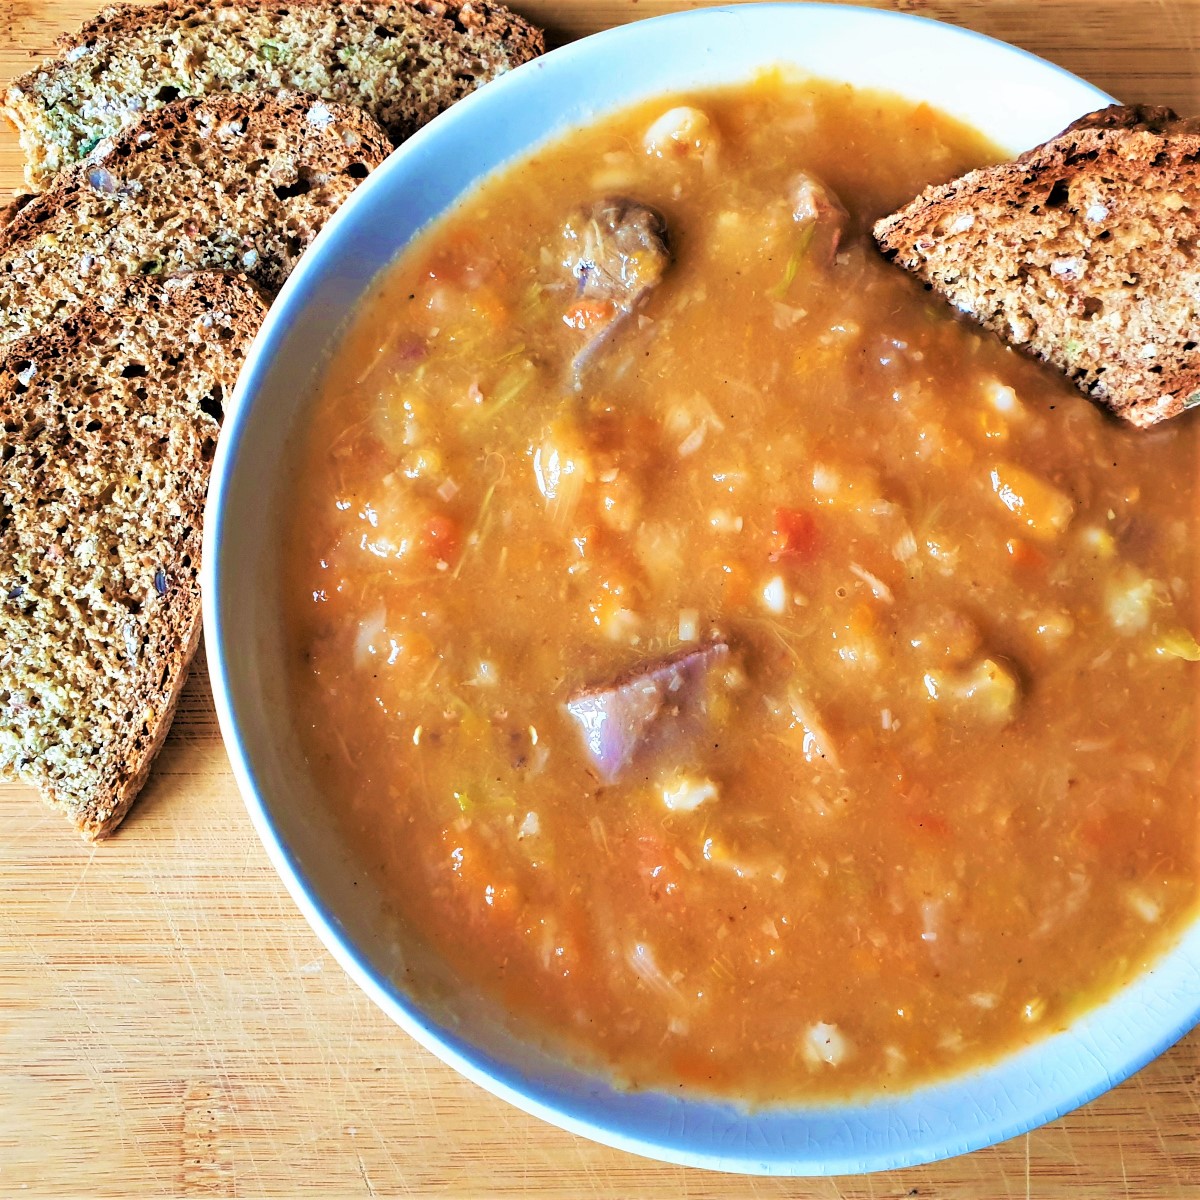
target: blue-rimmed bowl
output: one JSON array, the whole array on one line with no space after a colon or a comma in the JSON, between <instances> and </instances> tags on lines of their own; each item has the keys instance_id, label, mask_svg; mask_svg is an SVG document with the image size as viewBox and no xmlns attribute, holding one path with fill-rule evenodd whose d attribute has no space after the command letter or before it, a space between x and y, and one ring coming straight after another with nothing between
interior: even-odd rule
<instances>
[{"instance_id":1,"label":"blue-rimmed bowl","mask_svg":"<svg viewBox=\"0 0 1200 1200\"><path fill-rule=\"evenodd\" d=\"M866 9L818 4L773 4L702 10L628 25L554 51L473 94L408 141L362 185L316 240L276 301L250 353L230 408L215 465L205 529L203 581L206 640L217 711L237 782L270 858L308 921L347 972L404 1030L469 1078L528 1112L595 1140L667 1161L762 1174L838 1174L905 1166L962 1153L1021 1133L1096 1096L1161 1052L1200 1019L1200 924L1147 974L1066 1031L985 1069L907 1094L863 1102L751 1112L703 1100L620 1091L512 1034L499 1011L460 985L451 971L390 917L315 789L290 718L278 582L281 527L295 487L288 446L302 436L315 384L352 311L375 277L420 230L499 166L581 123L659 93L743 81L772 64L923 100L968 123L1013 154L1044 140L1111 98L1059 68L997 41L929 20Z\"/></svg>"}]
</instances>

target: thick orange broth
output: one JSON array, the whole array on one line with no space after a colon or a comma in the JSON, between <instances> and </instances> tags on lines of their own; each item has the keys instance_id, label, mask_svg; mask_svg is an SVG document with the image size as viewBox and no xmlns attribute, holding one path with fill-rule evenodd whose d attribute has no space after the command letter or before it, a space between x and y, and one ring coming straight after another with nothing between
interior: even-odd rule
<instances>
[{"instance_id":1,"label":"thick orange broth","mask_svg":"<svg viewBox=\"0 0 1200 1200\"><path fill-rule=\"evenodd\" d=\"M285 533L285 613L297 728L339 826L408 925L420 929L469 986L501 1000L518 1026L634 1086L681 1087L759 1102L896 1090L972 1067L1061 1028L1148 965L1195 913L1197 876L1195 507L1196 421L1135 433L1105 416L1060 379L967 324L875 252L869 224L920 189L996 156L977 135L925 107L839 85L769 77L740 88L656 100L583 128L490 178L386 269L341 338L312 411ZM584 207L616 196L651 207L665 224L670 263L645 295L609 300L563 258ZM637 720L627 762L599 762L568 702L647 680L656 663L713 646ZM662 267L637 254L624 260L625 282Z\"/></svg>"}]
</instances>

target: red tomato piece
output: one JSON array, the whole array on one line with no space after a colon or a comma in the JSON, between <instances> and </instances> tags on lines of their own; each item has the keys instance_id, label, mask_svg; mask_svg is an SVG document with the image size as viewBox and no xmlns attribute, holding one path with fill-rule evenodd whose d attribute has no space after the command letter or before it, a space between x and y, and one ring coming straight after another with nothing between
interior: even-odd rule
<instances>
[{"instance_id":1,"label":"red tomato piece","mask_svg":"<svg viewBox=\"0 0 1200 1200\"><path fill-rule=\"evenodd\" d=\"M437 558L446 561L451 561L458 549L460 538L459 524L452 518L443 514L433 514L426 521L422 531L421 540L422 547Z\"/></svg>"},{"instance_id":2,"label":"red tomato piece","mask_svg":"<svg viewBox=\"0 0 1200 1200\"><path fill-rule=\"evenodd\" d=\"M780 507L774 511L773 546L769 559L773 562L786 557L793 557L805 562L814 561L821 544L820 532L812 514L805 510Z\"/></svg>"}]
</instances>

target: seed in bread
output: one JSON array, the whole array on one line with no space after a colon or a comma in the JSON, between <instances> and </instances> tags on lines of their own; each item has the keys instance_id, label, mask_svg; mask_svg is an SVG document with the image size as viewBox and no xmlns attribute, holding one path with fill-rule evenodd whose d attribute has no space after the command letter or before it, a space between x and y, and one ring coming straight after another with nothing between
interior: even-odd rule
<instances>
[{"instance_id":1,"label":"seed in bread","mask_svg":"<svg viewBox=\"0 0 1200 1200\"><path fill-rule=\"evenodd\" d=\"M1087 394L1135 426L1149 426L1200 404L1200 119L1180 120L1172 110L1113 106L1081 119L1055 138L1007 164L977 170L947 184L929 188L906 207L876 223L874 234L882 252L1002 338L1061 369Z\"/></svg>"},{"instance_id":2,"label":"seed in bread","mask_svg":"<svg viewBox=\"0 0 1200 1200\"><path fill-rule=\"evenodd\" d=\"M323 224L366 174L386 158L391 146L379 126L359 109L298 94L251 93L188 98L160 108L101 144L89 159L61 173L0 228L0 346L72 311L87 298L112 304L127 276L212 268L241 270L268 291L277 290Z\"/></svg>"},{"instance_id":3,"label":"seed in bread","mask_svg":"<svg viewBox=\"0 0 1200 1200\"><path fill-rule=\"evenodd\" d=\"M85 156L93 146L146 112L176 97L217 92L287 88L313 93L327 100L356 105L371 113L397 143L468 92L544 50L542 32L501 6L484 0L227 0L168 0L145 6L121 5L107 8L75 34L59 38L60 54L13 82L4 99L4 112L18 129L27 160L27 178L33 187L44 187L52 173Z\"/></svg>"},{"instance_id":4,"label":"seed in bread","mask_svg":"<svg viewBox=\"0 0 1200 1200\"><path fill-rule=\"evenodd\" d=\"M146 277L130 280L113 311L89 305L62 323L12 345L0 368L0 773L35 785L89 840L107 836L125 816L166 733L200 633L199 573L203 506L223 405L265 310L257 289L241 276L199 271L172 279Z\"/></svg>"}]
</instances>

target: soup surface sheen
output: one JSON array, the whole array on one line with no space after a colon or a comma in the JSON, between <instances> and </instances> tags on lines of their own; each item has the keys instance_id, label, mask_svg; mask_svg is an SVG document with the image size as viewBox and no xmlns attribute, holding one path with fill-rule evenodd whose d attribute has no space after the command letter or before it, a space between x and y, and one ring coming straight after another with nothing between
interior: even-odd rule
<instances>
[{"instance_id":1,"label":"soup surface sheen","mask_svg":"<svg viewBox=\"0 0 1200 1200\"><path fill-rule=\"evenodd\" d=\"M386 269L333 355L305 437L285 540L286 613L297 724L330 806L406 926L419 930L470 986L501 1000L517 1023L633 1086L680 1087L758 1102L898 1089L971 1067L1060 1028L1152 962L1194 912L1197 870L1194 418L1139 434L1116 425L1053 375L965 324L873 251L869 223L919 190L990 158L989 146L927 108L842 86L770 77L743 87L648 103L581 130L493 177Z\"/></svg>"}]
</instances>

